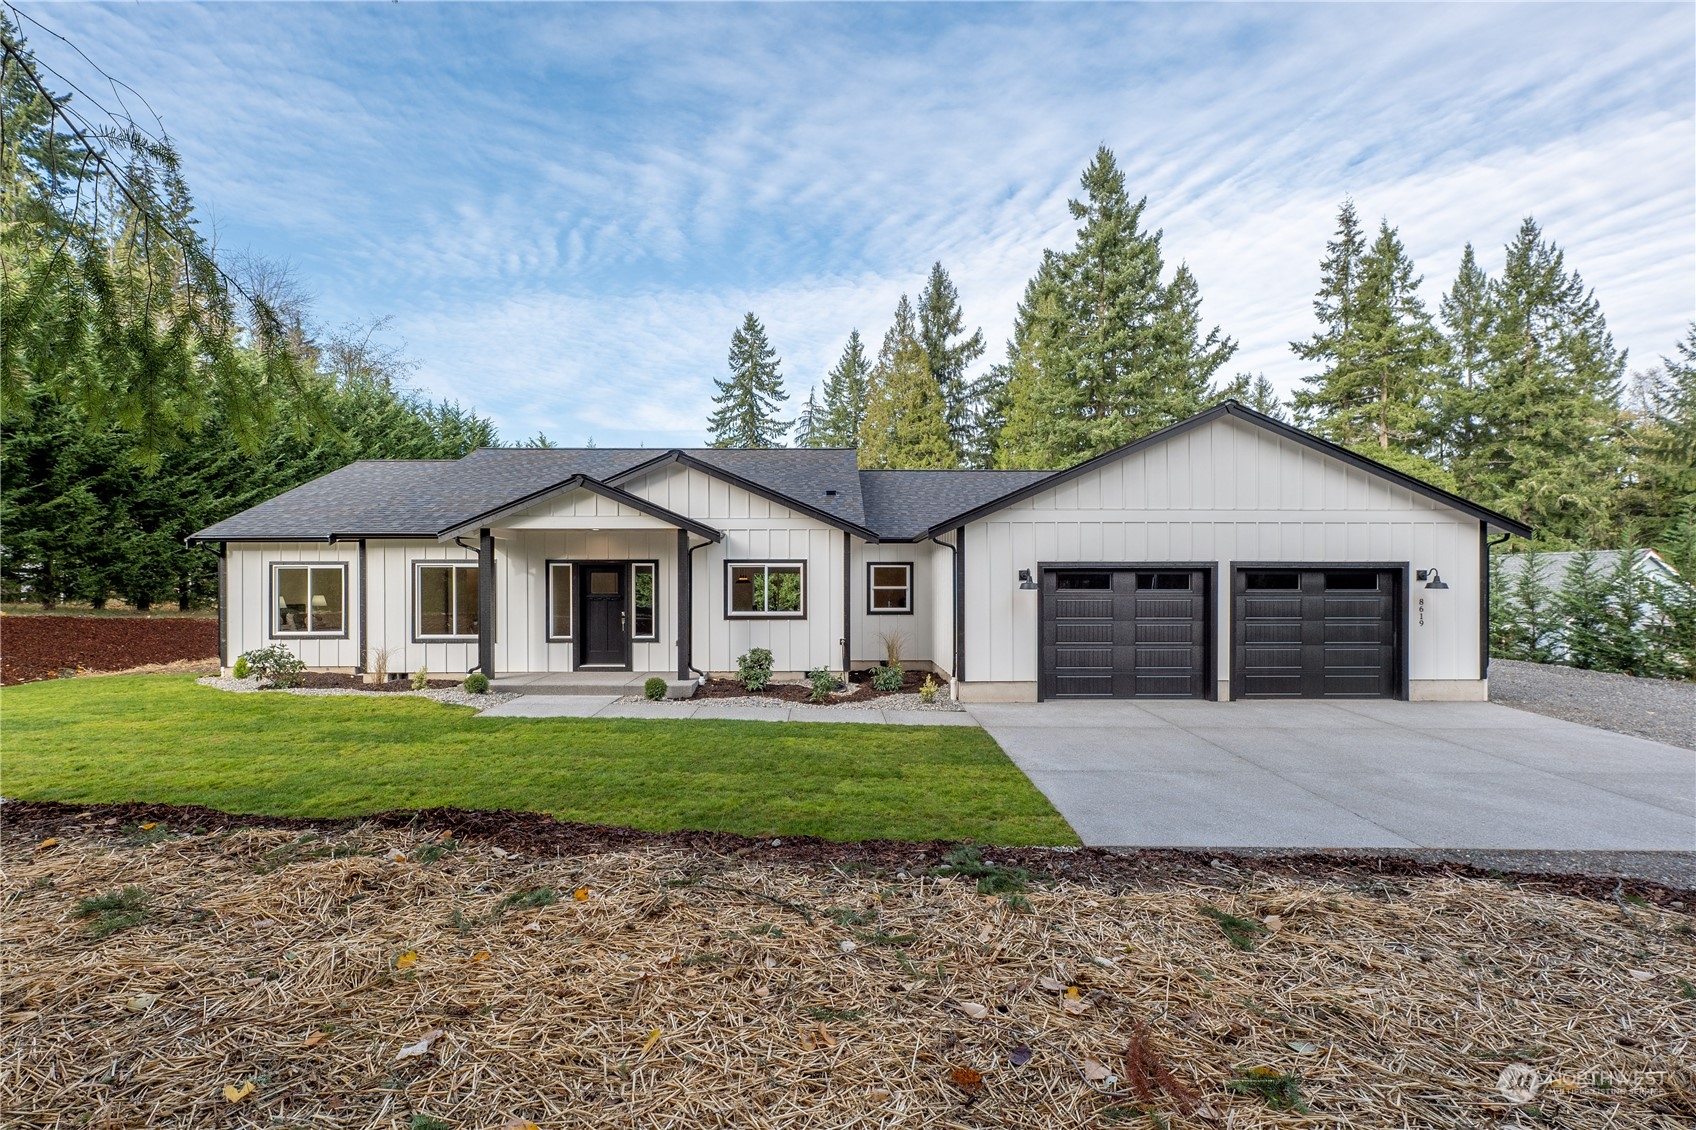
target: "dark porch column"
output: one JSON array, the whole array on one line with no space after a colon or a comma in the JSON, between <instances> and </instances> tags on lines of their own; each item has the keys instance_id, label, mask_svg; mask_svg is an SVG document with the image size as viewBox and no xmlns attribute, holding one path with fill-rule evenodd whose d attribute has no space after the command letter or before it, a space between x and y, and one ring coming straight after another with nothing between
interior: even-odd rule
<instances>
[{"instance_id":1,"label":"dark porch column","mask_svg":"<svg viewBox=\"0 0 1696 1130\"><path fill-rule=\"evenodd\" d=\"M692 556L690 552L688 531L680 528L677 532L677 660L677 677L680 682L689 679L692 662Z\"/></svg>"},{"instance_id":2,"label":"dark porch column","mask_svg":"<svg viewBox=\"0 0 1696 1130\"><path fill-rule=\"evenodd\" d=\"M494 540L490 529L484 528L479 531L478 567L479 571L478 598L478 670L490 678L494 677L495 603L495 571Z\"/></svg>"}]
</instances>

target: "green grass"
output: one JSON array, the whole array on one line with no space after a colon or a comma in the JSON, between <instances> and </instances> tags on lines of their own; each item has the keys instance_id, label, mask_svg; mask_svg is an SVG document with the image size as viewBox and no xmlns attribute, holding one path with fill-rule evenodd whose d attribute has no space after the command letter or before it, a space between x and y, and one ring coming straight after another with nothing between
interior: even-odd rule
<instances>
[{"instance_id":1,"label":"green grass","mask_svg":"<svg viewBox=\"0 0 1696 1130\"><path fill-rule=\"evenodd\" d=\"M632 719L477 719L470 710L419 700L227 693L196 685L191 676L121 676L44 682L7 688L0 697L4 795L24 799L90 803L131 801L201 805L241 813L330 818L432 806L543 811L563 819L659 830L711 830L759 836L814 835L829 838L969 839L996 844L1075 844L1077 836L986 734L977 728Z\"/></svg>"}]
</instances>

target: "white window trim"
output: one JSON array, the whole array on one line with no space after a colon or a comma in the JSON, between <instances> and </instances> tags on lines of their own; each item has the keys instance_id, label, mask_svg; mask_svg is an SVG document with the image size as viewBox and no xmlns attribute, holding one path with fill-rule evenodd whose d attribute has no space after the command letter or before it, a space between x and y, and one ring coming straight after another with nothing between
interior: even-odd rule
<instances>
[{"instance_id":1,"label":"white window trim","mask_svg":"<svg viewBox=\"0 0 1696 1130\"><path fill-rule=\"evenodd\" d=\"M727 619L769 619L798 620L807 618L807 562L803 560L784 559L779 560L738 559L725 561L724 584L724 614ZM794 612L740 611L733 610L733 573L739 568L758 568L768 570L772 568L797 568L799 575L800 609Z\"/></svg>"},{"instance_id":2,"label":"white window trim","mask_svg":"<svg viewBox=\"0 0 1696 1130\"><path fill-rule=\"evenodd\" d=\"M867 615L909 615L914 613L914 565L910 562L869 561L867 565ZM901 568L905 574L905 582L903 586L878 585L874 583L877 569ZM906 596L903 606L896 608L876 606L874 598L877 592L896 591L898 587Z\"/></svg>"},{"instance_id":3,"label":"white window trim","mask_svg":"<svg viewBox=\"0 0 1696 1130\"><path fill-rule=\"evenodd\" d=\"M347 608L348 582L348 567L346 562L274 561L270 563L271 599L269 613L270 639L349 639ZM342 573L341 629L329 631L288 631L279 626L278 582L277 574L280 569L336 569ZM308 614L311 618L310 602L313 592L309 571L308 578Z\"/></svg>"},{"instance_id":4,"label":"white window trim","mask_svg":"<svg viewBox=\"0 0 1696 1130\"><path fill-rule=\"evenodd\" d=\"M473 642L479 639L478 633L462 634L427 634L422 631L422 596L421 573L424 568L478 569L478 562L461 560L421 560L413 561L412 613L413 641L418 643L435 642ZM450 612L450 621L458 623L458 587L450 581L449 588L450 599L454 602Z\"/></svg>"},{"instance_id":5,"label":"white window trim","mask_svg":"<svg viewBox=\"0 0 1696 1130\"><path fill-rule=\"evenodd\" d=\"M546 641L552 643L568 643L574 641L577 622L577 609L575 601L575 562L567 560L551 559L545 562L546 605L544 631ZM568 573L566 598L571 614L571 632L565 636L554 635L555 618L554 613L557 596L557 587L554 582L554 572L556 568L564 568Z\"/></svg>"},{"instance_id":6,"label":"white window trim","mask_svg":"<svg viewBox=\"0 0 1696 1130\"><path fill-rule=\"evenodd\" d=\"M630 583L631 641L636 642L653 642L659 639L659 609L658 560L634 560L630 562ZM648 569L653 576L651 613L653 626L652 631L646 634L640 634L635 631L636 619L636 597L637 593L636 572L642 569Z\"/></svg>"}]
</instances>

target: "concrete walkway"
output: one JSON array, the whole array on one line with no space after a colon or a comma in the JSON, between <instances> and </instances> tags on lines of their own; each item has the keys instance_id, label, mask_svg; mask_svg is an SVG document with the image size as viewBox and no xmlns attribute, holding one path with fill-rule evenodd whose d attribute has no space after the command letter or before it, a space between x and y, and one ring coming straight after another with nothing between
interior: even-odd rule
<instances>
[{"instance_id":1,"label":"concrete walkway","mask_svg":"<svg viewBox=\"0 0 1696 1130\"><path fill-rule=\"evenodd\" d=\"M718 704L710 700L673 700L657 702L621 702L617 696L547 695L526 695L479 712L478 717L561 717L707 719L784 722L863 723L905 725L978 726L970 714L959 711L902 710L870 707L813 707L776 703L772 705Z\"/></svg>"},{"instance_id":2,"label":"concrete walkway","mask_svg":"<svg viewBox=\"0 0 1696 1130\"><path fill-rule=\"evenodd\" d=\"M1486 848L1591 851L1696 851L1696 752L1486 703L1141 701L973 705L970 711L1090 845L1291 848Z\"/></svg>"}]
</instances>

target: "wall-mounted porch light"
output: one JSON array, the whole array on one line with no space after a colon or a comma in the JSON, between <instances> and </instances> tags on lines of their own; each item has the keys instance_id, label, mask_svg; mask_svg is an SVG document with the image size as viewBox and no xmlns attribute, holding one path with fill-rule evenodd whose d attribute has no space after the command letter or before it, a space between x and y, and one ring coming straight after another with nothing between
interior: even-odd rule
<instances>
[{"instance_id":1,"label":"wall-mounted porch light","mask_svg":"<svg viewBox=\"0 0 1696 1130\"><path fill-rule=\"evenodd\" d=\"M1019 589L1024 590L1034 590L1039 587L1037 583L1033 578L1031 569L1021 569L1018 574L1019 580Z\"/></svg>"},{"instance_id":2,"label":"wall-mounted porch light","mask_svg":"<svg viewBox=\"0 0 1696 1130\"><path fill-rule=\"evenodd\" d=\"M1416 579L1424 581L1426 589L1445 590L1450 587L1441 580L1439 571L1435 568L1416 570Z\"/></svg>"}]
</instances>

